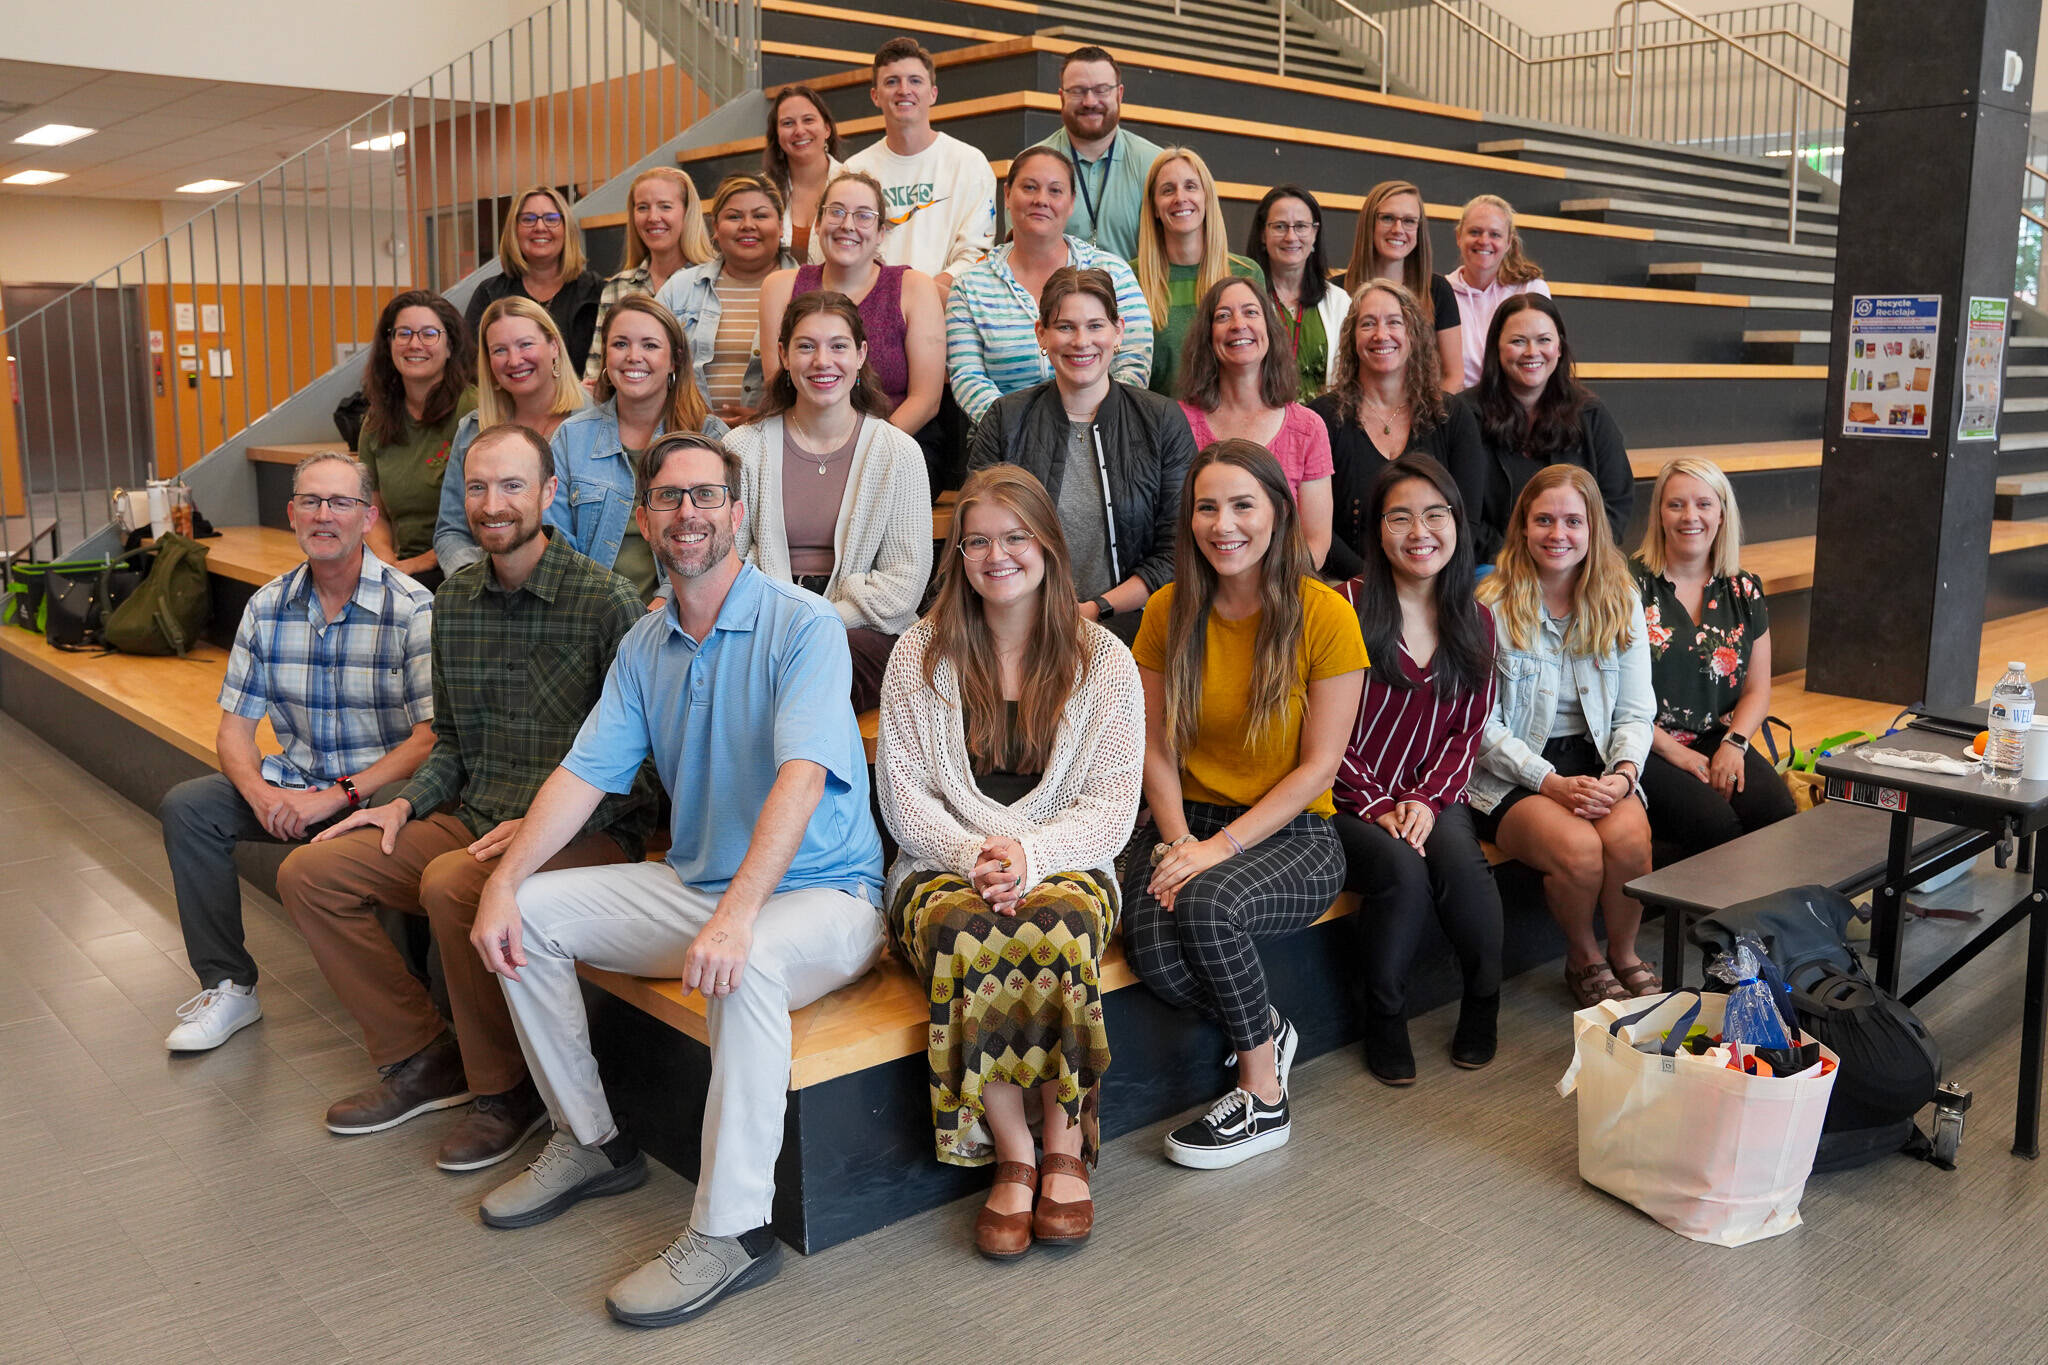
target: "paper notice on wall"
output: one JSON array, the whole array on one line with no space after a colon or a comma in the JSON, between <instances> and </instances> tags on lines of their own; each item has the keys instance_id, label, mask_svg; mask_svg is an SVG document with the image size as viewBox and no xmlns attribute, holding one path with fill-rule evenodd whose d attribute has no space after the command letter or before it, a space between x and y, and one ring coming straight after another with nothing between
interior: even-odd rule
<instances>
[{"instance_id":1,"label":"paper notice on wall","mask_svg":"<svg viewBox=\"0 0 2048 1365\"><path fill-rule=\"evenodd\" d=\"M221 331L221 310L218 304L203 304L200 308L200 331L217 334Z\"/></svg>"},{"instance_id":2,"label":"paper notice on wall","mask_svg":"<svg viewBox=\"0 0 2048 1365\"><path fill-rule=\"evenodd\" d=\"M1928 438L1931 432L1933 366L1939 339L1941 301L1939 295L1861 295L1853 297L1848 342L1849 350L1842 431L1844 435Z\"/></svg>"},{"instance_id":3,"label":"paper notice on wall","mask_svg":"<svg viewBox=\"0 0 2048 1365\"><path fill-rule=\"evenodd\" d=\"M1998 419L2001 409L2009 299L1974 297L1967 299L1967 325L1962 347L1960 388L1961 408L1957 441L1996 440Z\"/></svg>"},{"instance_id":4,"label":"paper notice on wall","mask_svg":"<svg viewBox=\"0 0 2048 1365\"><path fill-rule=\"evenodd\" d=\"M195 311L193 303L179 302L173 305L175 331L186 333L193 332L195 327Z\"/></svg>"}]
</instances>

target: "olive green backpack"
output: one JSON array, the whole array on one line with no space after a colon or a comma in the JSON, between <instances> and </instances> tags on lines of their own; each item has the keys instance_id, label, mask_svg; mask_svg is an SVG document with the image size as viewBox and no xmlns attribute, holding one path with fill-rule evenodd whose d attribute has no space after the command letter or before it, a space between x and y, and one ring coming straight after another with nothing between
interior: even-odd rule
<instances>
[{"instance_id":1,"label":"olive green backpack","mask_svg":"<svg viewBox=\"0 0 2048 1365\"><path fill-rule=\"evenodd\" d=\"M137 589L107 616L103 626L103 641L117 651L142 655L183 655L200 641L211 616L211 600L206 563L209 549L191 538L174 532L157 539L152 569Z\"/></svg>"}]
</instances>

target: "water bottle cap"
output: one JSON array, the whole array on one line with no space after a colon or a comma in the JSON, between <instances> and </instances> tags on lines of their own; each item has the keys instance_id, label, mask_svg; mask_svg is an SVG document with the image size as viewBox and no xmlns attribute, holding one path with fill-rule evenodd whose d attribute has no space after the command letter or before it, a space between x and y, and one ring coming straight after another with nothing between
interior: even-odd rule
<instances>
[{"instance_id":1,"label":"water bottle cap","mask_svg":"<svg viewBox=\"0 0 2048 1365\"><path fill-rule=\"evenodd\" d=\"M2006 669L2010 672L2024 672L2026 667L2025 661L2009 661Z\"/></svg>"}]
</instances>

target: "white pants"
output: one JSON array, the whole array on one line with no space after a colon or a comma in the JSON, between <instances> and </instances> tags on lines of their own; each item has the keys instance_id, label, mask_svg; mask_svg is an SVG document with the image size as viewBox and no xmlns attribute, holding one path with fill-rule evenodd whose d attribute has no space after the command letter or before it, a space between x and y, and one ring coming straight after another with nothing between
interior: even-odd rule
<instances>
[{"instance_id":1,"label":"white pants","mask_svg":"<svg viewBox=\"0 0 2048 1365\"><path fill-rule=\"evenodd\" d=\"M702 1134L702 1160L691 1225L706 1235L732 1236L771 1221L775 1163L782 1141L792 1044L790 1012L865 974L885 945L882 917L866 900L837 890L812 889L776 894L767 900L753 925L753 943L737 991L708 1005L711 1070ZM609 1137L616 1126L599 1075L575 968L578 961L621 973L658 977L680 977L686 952L715 909L717 897L683 886L669 866L646 862L536 874L517 890L527 962L517 982L500 978L530 1071L556 1125L587 1146Z\"/></svg>"}]
</instances>

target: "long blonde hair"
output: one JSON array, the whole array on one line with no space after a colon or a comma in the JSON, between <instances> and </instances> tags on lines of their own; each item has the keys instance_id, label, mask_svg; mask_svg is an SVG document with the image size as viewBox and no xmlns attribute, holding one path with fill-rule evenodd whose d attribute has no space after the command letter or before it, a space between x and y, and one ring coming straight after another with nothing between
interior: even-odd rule
<instances>
[{"instance_id":1,"label":"long blonde hair","mask_svg":"<svg viewBox=\"0 0 2048 1365\"><path fill-rule=\"evenodd\" d=\"M1507 227L1507 246L1497 273L1497 281L1508 284L1524 284L1543 277L1543 271L1525 254L1516 224L1515 211L1510 203L1498 195L1483 193L1471 198L1462 209L1458 223L1460 237L1466 221L1475 208L1484 207L1493 209L1503 217Z\"/></svg>"},{"instance_id":2,"label":"long blonde hair","mask_svg":"<svg viewBox=\"0 0 2048 1365\"><path fill-rule=\"evenodd\" d=\"M1152 316L1163 329L1169 311L1169 263L1166 258L1164 235L1154 202L1156 186L1166 166L1176 160L1186 161L1194 170L1203 188L1205 199L1202 255L1194 288L1197 298L1231 273L1226 230L1212 173L1199 155L1186 147L1168 146L1155 157L1146 176L1134 272Z\"/></svg>"},{"instance_id":3,"label":"long blonde hair","mask_svg":"<svg viewBox=\"0 0 2048 1365\"><path fill-rule=\"evenodd\" d=\"M1721 468L1710 461L1694 457L1678 457L1665 462L1655 478L1649 501L1650 516L1638 556L1651 573L1663 574L1668 562L1661 508L1669 479L1678 474L1692 477L1710 489L1721 504L1721 521L1707 559L1710 576L1732 578L1740 573L1742 533L1740 516L1732 488Z\"/></svg>"},{"instance_id":4,"label":"long blonde hair","mask_svg":"<svg viewBox=\"0 0 2048 1365\"><path fill-rule=\"evenodd\" d=\"M661 418L662 431L701 431L710 410L694 376L690 347L683 326L671 311L652 296L634 293L618 299L602 318L597 339L598 355L608 360L609 334L616 320L629 312L647 315L660 327L668 341L672 370ZM599 403L610 402L617 393L607 364L601 359L599 374L594 387L594 396Z\"/></svg>"},{"instance_id":5,"label":"long blonde hair","mask_svg":"<svg viewBox=\"0 0 2048 1365\"><path fill-rule=\"evenodd\" d=\"M549 186L535 185L522 191L513 198L502 227L498 247L498 256L503 273L515 277L523 277L530 269L517 240L517 220L529 198L544 197L550 201L562 218L562 249L560 264L563 280L572 280L581 275L587 264L581 228L560 192Z\"/></svg>"},{"instance_id":6,"label":"long blonde hair","mask_svg":"<svg viewBox=\"0 0 2048 1365\"><path fill-rule=\"evenodd\" d=\"M554 391L548 411L552 414L572 413L586 405L585 391L567 363L567 348L552 318L541 305L522 295L508 295L489 304L478 323L478 429L515 420L516 405L511 395L499 385L489 362L489 333L493 325L511 316L534 323L555 344Z\"/></svg>"},{"instance_id":7,"label":"long blonde hair","mask_svg":"<svg viewBox=\"0 0 2048 1365\"><path fill-rule=\"evenodd\" d=\"M642 183L652 179L670 179L677 187L683 200L684 216L679 243L685 267L703 264L716 254L710 238L703 204L692 179L678 167L658 166L643 171L632 180L627 195L627 222L624 270L635 270L651 256L632 223L632 207L636 193Z\"/></svg>"},{"instance_id":8,"label":"long blonde hair","mask_svg":"<svg viewBox=\"0 0 2048 1365\"><path fill-rule=\"evenodd\" d=\"M1190 463L1183 483L1176 546L1175 587L1167 623L1165 722L1177 755L1194 747L1201 719L1207 627L1218 588L1218 575L1196 543L1192 528L1198 474L1212 465L1225 464L1245 470L1260 484L1274 513L1271 540L1259 569L1261 606L1245 723L1248 741L1253 746L1284 726L1290 706L1307 689L1300 658L1304 627L1303 582L1313 575L1313 564L1284 472L1266 448L1245 439L1226 439L1204 447Z\"/></svg>"},{"instance_id":9,"label":"long blonde hair","mask_svg":"<svg viewBox=\"0 0 2048 1365\"><path fill-rule=\"evenodd\" d=\"M1534 501L1544 493L1564 486L1576 492L1585 504L1588 547L1573 584L1573 607L1563 646L1574 655L1591 659L1620 654L1627 646L1639 593L1625 559L1615 545L1598 486L1589 472L1575 464L1551 464L1538 471L1525 486L1514 504L1494 573L1480 582L1477 592L1481 601L1492 607L1505 639L1514 649L1531 649L1541 622L1541 586L1528 542L1527 519Z\"/></svg>"},{"instance_id":10,"label":"long blonde hair","mask_svg":"<svg viewBox=\"0 0 2048 1365\"><path fill-rule=\"evenodd\" d=\"M1376 244L1376 218L1386 200L1403 195L1413 196L1419 205L1415 244L1403 262L1400 282L1415 297L1422 320L1433 330L1435 319L1430 287L1433 278L1432 253L1427 206L1417 185L1401 179L1377 183L1367 194L1359 212L1351 256L1345 272L1345 286L1355 299L1359 289L1377 277L1379 262Z\"/></svg>"}]
</instances>

